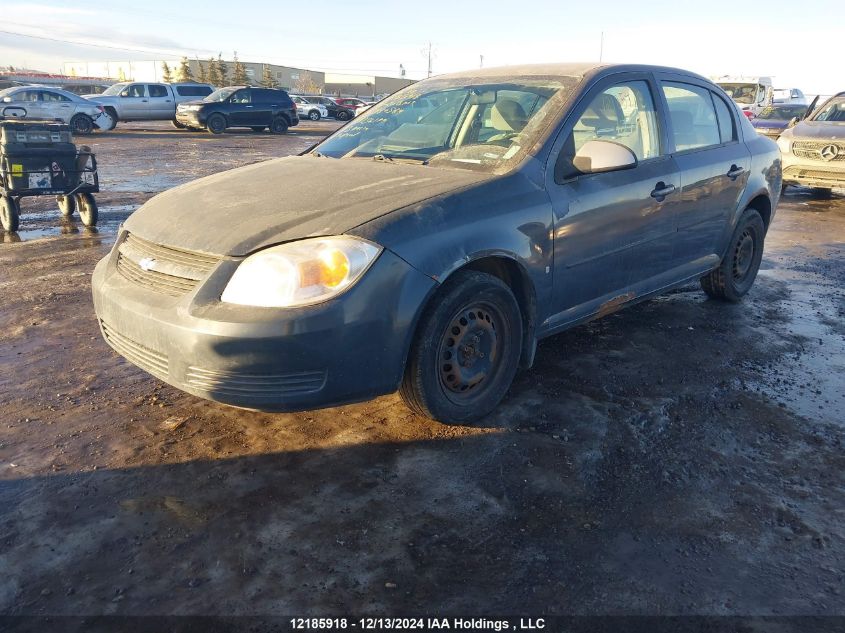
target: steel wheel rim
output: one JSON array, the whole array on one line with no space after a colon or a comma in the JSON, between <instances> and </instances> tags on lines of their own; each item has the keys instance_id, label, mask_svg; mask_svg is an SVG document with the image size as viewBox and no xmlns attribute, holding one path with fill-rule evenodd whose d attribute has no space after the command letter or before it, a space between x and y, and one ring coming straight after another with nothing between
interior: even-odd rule
<instances>
[{"instance_id":1,"label":"steel wheel rim","mask_svg":"<svg viewBox=\"0 0 845 633\"><path fill-rule=\"evenodd\" d=\"M735 280L742 281L748 274L752 266L755 254L755 242L752 232L747 228L740 238L734 252L733 263L733 275Z\"/></svg>"},{"instance_id":2,"label":"steel wheel rim","mask_svg":"<svg viewBox=\"0 0 845 633\"><path fill-rule=\"evenodd\" d=\"M499 362L503 352L503 317L496 308L488 304L477 304L473 303L461 309L454 315L441 338L438 350L438 373L439 381L447 396L452 400L465 401L483 390L484 386L490 384L499 367Z\"/></svg>"}]
</instances>

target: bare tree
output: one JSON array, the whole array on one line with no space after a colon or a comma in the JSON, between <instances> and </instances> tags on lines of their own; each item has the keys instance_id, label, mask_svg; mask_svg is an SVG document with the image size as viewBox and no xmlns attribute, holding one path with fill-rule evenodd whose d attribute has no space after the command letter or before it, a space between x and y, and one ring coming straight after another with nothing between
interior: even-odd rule
<instances>
[{"instance_id":1,"label":"bare tree","mask_svg":"<svg viewBox=\"0 0 845 633\"><path fill-rule=\"evenodd\" d=\"M315 82L310 72L306 72L300 73L300 77L295 82L293 86L293 91L298 94L315 95L322 93L322 86Z\"/></svg>"}]
</instances>

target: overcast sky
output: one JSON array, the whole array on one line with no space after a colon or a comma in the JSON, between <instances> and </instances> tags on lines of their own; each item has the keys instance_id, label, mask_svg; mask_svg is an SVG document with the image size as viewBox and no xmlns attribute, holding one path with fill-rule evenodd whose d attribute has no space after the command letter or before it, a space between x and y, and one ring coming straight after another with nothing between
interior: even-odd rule
<instances>
[{"instance_id":1,"label":"overcast sky","mask_svg":"<svg viewBox=\"0 0 845 633\"><path fill-rule=\"evenodd\" d=\"M97 3L50 1L31 3L0 0L0 64L58 72L65 61L168 59L186 56L205 58L220 51L229 59L236 50L241 59L341 72L398 76L401 63L411 78L425 77L427 61L424 52L430 39L434 49L433 70L435 74L480 66L482 54L484 66L539 62L598 60L604 31L603 61L651 63L676 66L708 75L739 74L773 76L777 87L799 87L809 94L829 94L845 89L845 77L834 67L841 56L843 28L841 3L830 0L744 2L740 0L697 2L686 0L611 0L571 3L555 0L516 2L512 0L399 2L395 0L368 0L283 3L273 0L226 1L114 0Z\"/></svg>"}]
</instances>

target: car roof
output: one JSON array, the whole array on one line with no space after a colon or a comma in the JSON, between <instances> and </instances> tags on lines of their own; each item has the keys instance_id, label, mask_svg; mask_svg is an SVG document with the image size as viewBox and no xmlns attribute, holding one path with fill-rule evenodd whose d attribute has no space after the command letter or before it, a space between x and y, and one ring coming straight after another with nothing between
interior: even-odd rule
<instances>
[{"instance_id":1,"label":"car roof","mask_svg":"<svg viewBox=\"0 0 845 633\"><path fill-rule=\"evenodd\" d=\"M681 74L694 77L712 84L713 81L690 71L672 67L640 64L629 64L586 62L574 62L572 63L555 63L519 65L484 68L439 75L432 79L490 78L508 76L516 77L551 76L583 78L589 75L602 74L611 74L617 72L664 72Z\"/></svg>"},{"instance_id":2,"label":"car roof","mask_svg":"<svg viewBox=\"0 0 845 633\"><path fill-rule=\"evenodd\" d=\"M80 97L74 93L73 93L61 88L53 86L48 86L41 84L31 84L33 85L17 86L9 88L9 94L15 94L18 92L26 90L37 90L53 92L69 97L78 98Z\"/></svg>"}]
</instances>

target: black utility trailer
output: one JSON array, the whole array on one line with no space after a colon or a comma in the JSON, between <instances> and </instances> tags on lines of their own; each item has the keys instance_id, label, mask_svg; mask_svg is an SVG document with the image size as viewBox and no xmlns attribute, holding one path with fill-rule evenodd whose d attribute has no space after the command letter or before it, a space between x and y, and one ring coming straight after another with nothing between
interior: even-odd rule
<instances>
[{"instance_id":1,"label":"black utility trailer","mask_svg":"<svg viewBox=\"0 0 845 633\"><path fill-rule=\"evenodd\" d=\"M75 147L68 124L46 121L0 120L0 223L5 231L13 232L18 230L20 214L20 199L29 196L56 195L59 209L63 216L69 217L78 209L79 217L85 226L93 227L97 224L98 212L93 194L99 191L96 157L87 146Z\"/></svg>"}]
</instances>

